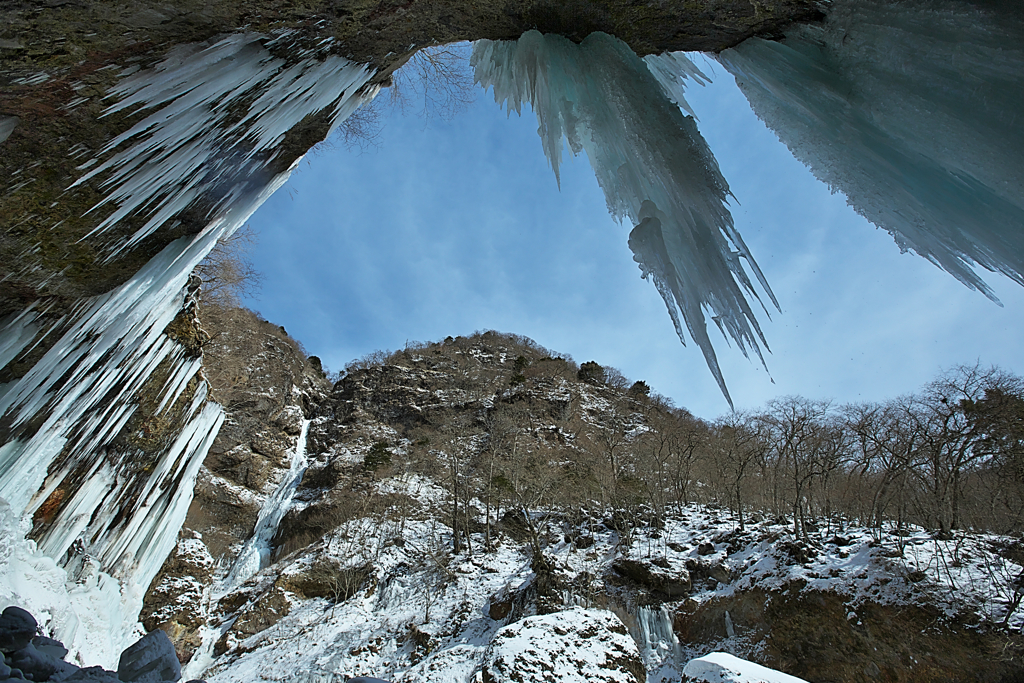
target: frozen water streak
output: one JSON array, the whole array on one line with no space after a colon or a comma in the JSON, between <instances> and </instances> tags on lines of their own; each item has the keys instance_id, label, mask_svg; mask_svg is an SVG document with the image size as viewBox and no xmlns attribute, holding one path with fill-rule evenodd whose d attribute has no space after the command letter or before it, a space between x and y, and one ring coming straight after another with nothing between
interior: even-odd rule
<instances>
[{"instance_id":1,"label":"frozen water streak","mask_svg":"<svg viewBox=\"0 0 1024 683\"><path fill-rule=\"evenodd\" d=\"M308 462L306 454L306 442L310 421L304 419L291 460L290 466L274 493L266 498L261 508L253 534L244 544L221 588L220 593L225 595L268 565L272 551L271 543L284 516L288 510L295 492L302 479Z\"/></svg>"}]
</instances>

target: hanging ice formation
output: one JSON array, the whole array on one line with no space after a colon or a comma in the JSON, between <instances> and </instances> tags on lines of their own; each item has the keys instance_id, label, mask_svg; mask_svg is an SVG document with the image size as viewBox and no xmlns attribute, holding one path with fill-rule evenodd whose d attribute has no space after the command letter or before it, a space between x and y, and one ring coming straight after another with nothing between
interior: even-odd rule
<instances>
[{"instance_id":1,"label":"hanging ice formation","mask_svg":"<svg viewBox=\"0 0 1024 683\"><path fill-rule=\"evenodd\" d=\"M564 38L531 31L515 42L478 41L471 57L477 83L494 89L495 101L520 114L523 103L530 104L538 118L543 149L558 179L563 136L574 154L585 150L614 217L635 225L628 242L645 278L650 278L662 296L681 341L685 343L684 325L702 352L725 397L731 402L707 329L706 312L727 339L733 339L745 356L750 349L763 361L760 344L768 347L746 296L759 299L742 263L752 272L777 309L777 301L734 225L726 203L730 190L692 117L683 115L679 106L687 108L679 78L704 78L683 54L640 60L624 42L605 34L593 33L577 46Z\"/></svg>"},{"instance_id":2,"label":"hanging ice formation","mask_svg":"<svg viewBox=\"0 0 1024 683\"><path fill-rule=\"evenodd\" d=\"M17 534L30 533L34 542L9 539L18 552L0 552L1 601L25 604L50 617L46 628L83 657L82 663L116 666L116 656L129 641L146 590L174 544L191 499L196 475L224 416L219 406L207 400L197 349L184 347L164 331L183 311L189 274L219 239L237 229L270 194L283 184L298 160L282 171L268 172L289 130L308 116L327 111L335 126L376 92L363 88L372 74L363 66L332 54L329 41L306 47L298 42L274 53L292 34L242 34L175 49L156 67L126 76L114 90L108 113L128 108L144 117L80 168L89 169L79 182L97 182L105 197L92 210L98 231L130 218L142 227L126 243L109 245L110 254L130 247L148 234L177 222L185 209L202 220L195 235L173 241L123 285L103 295L82 301L54 322L46 309L32 307L5 321L0 336L0 359L5 363L25 358L35 347L56 340L27 373L0 388L0 499L10 502L0 512L23 523ZM90 633L104 619L105 646L89 643ZM69 588L57 585L54 576L65 576L53 560L64 566Z\"/></svg>"},{"instance_id":3,"label":"hanging ice formation","mask_svg":"<svg viewBox=\"0 0 1024 683\"><path fill-rule=\"evenodd\" d=\"M995 301L995 295L974 270L975 264L1024 284L1024 49L1024 16L1018 6L990 12L984 3L938 3L921 0L835 0L824 23L794 26L781 43L751 39L717 57L734 77L756 113L821 181L846 195L851 206L864 217L891 233L902 250L913 250Z\"/></svg>"},{"instance_id":4,"label":"hanging ice formation","mask_svg":"<svg viewBox=\"0 0 1024 683\"><path fill-rule=\"evenodd\" d=\"M637 627L637 643L649 672L664 667L670 667L677 670L683 665L682 650L672 625L672 616L666 607L647 607L639 606L635 616Z\"/></svg>"}]
</instances>

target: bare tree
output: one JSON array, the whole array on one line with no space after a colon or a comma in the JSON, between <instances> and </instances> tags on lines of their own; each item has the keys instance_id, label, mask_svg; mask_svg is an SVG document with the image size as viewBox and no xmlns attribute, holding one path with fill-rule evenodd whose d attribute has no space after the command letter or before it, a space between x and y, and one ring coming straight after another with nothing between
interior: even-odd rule
<instances>
[{"instance_id":1,"label":"bare tree","mask_svg":"<svg viewBox=\"0 0 1024 683\"><path fill-rule=\"evenodd\" d=\"M410 107L413 100L422 98L422 108L419 114L426 118L435 116L443 120L450 120L464 109L473 101L475 88L469 67L468 48L464 43L423 47L410 56L407 62L391 74L390 103L403 111Z\"/></svg>"},{"instance_id":2,"label":"bare tree","mask_svg":"<svg viewBox=\"0 0 1024 683\"><path fill-rule=\"evenodd\" d=\"M258 236L248 223L229 235L221 238L207 256L196 268L194 272L202 282L202 304L207 305L215 305L223 307L238 307L242 297L255 297L260 291L262 275L256 269L250 259L252 251L258 241Z\"/></svg>"},{"instance_id":3,"label":"bare tree","mask_svg":"<svg viewBox=\"0 0 1024 683\"><path fill-rule=\"evenodd\" d=\"M503 404L486 414L485 423L489 437L487 449L487 471L484 496L486 509L485 544L488 551L492 550L491 516L493 503L495 499L496 469L501 461L517 462L521 439L520 432L529 417L521 404Z\"/></svg>"},{"instance_id":4,"label":"bare tree","mask_svg":"<svg viewBox=\"0 0 1024 683\"><path fill-rule=\"evenodd\" d=\"M876 538L881 539L884 520L893 518L892 509L895 505L895 517L900 527L905 521L910 478L918 466L918 448L922 434L922 425L912 414L913 399L905 397L880 405L872 404L847 407L846 421L853 435L855 448L851 458L850 479L856 478L861 484L848 508L866 500L868 506L864 521L874 531Z\"/></svg>"},{"instance_id":5,"label":"bare tree","mask_svg":"<svg viewBox=\"0 0 1024 683\"><path fill-rule=\"evenodd\" d=\"M964 485L969 470L990 458L993 454L988 445L992 443L987 437L989 424L976 418L980 415L978 406L983 405L986 394L990 395L1004 387L1011 390L1013 383L1011 377L995 368L982 369L979 365L968 366L957 366L929 383L915 402L914 414L921 421L922 435L920 449L924 457L924 466L921 473L924 483L931 495L929 521L936 528L940 536L948 536L952 529L961 528Z\"/></svg>"},{"instance_id":6,"label":"bare tree","mask_svg":"<svg viewBox=\"0 0 1024 683\"><path fill-rule=\"evenodd\" d=\"M763 416L738 413L734 413L714 424L710 446L711 455L717 464L717 468L724 487L729 495L730 505L738 515L739 530L745 529L744 510L745 502L744 491L752 466L772 449L771 439L772 433L771 422Z\"/></svg>"},{"instance_id":7,"label":"bare tree","mask_svg":"<svg viewBox=\"0 0 1024 683\"><path fill-rule=\"evenodd\" d=\"M769 402L767 417L771 420L779 440L777 447L779 466L786 468L789 476L791 509L793 516L793 531L796 536L806 536L808 531L808 497L811 493L812 480L821 475L824 464L823 456L830 447L825 421L831 407L828 401L815 401L791 396Z\"/></svg>"}]
</instances>

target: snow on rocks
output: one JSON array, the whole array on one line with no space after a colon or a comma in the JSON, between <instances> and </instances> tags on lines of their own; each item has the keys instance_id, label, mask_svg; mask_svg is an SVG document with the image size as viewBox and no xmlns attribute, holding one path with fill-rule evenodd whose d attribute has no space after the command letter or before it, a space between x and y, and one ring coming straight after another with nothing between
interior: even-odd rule
<instances>
[{"instance_id":1,"label":"snow on rocks","mask_svg":"<svg viewBox=\"0 0 1024 683\"><path fill-rule=\"evenodd\" d=\"M537 518L556 599L558 613L534 616L539 600L528 591L537 579L530 553L510 535L496 531L494 552L451 554L449 529L430 519L405 518L403 528L398 522L369 517L350 520L323 541L264 570L261 584L246 589L253 603L263 603L282 588L291 605L287 614L257 630L235 629L224 650L214 652L204 676L217 683L271 681L339 681L351 676L370 676L403 683L467 683L487 677L496 683L512 665L545 671L539 661L556 668L590 665L584 654L571 654L593 643L571 642L581 614L600 607L612 611L621 634L601 636L635 654L644 681L678 680L685 661L718 649L757 659L760 633L744 612L732 612L733 634L718 616L714 626L723 633L702 640L675 625L690 614L731 598L779 596L777 603L829 594L853 613L879 603L933 605L947 587L928 566L926 553L940 544L921 533L900 536L909 545L900 559L888 541L878 544L867 530L846 528L841 539L828 534L807 540L794 540L783 520L755 521L740 532L732 515L711 506L691 506L667 517L663 528L636 527L628 544L610 520L590 520L575 528L555 512ZM348 590L302 595L292 589L298 578L314 576L320 563L339 569L358 566L367 570ZM617 572L614 566L634 566L645 575L692 578L689 596L667 595ZM408 492L425 508L436 491L427 478L414 476L375 483L380 490ZM915 555L926 577L911 581L900 576L900 565ZM590 541L585 547L563 540L585 530ZM221 614L224 625L249 613L233 609ZM597 680L636 680L620 670ZM992 552L975 558L996 562ZM195 675L204 671L201 666L187 669ZM539 679L524 671L523 680Z\"/></svg>"},{"instance_id":2,"label":"snow on rocks","mask_svg":"<svg viewBox=\"0 0 1024 683\"><path fill-rule=\"evenodd\" d=\"M165 633L158 630L149 633L124 651L116 674L97 666L82 668L62 660L69 652L60 641L43 636L36 636L37 622L29 612L17 606L8 606L0 616L0 649L5 655L0 667L0 680L59 681L66 683L173 683L181 679L180 668L173 646ZM203 683L201 680L188 683Z\"/></svg>"},{"instance_id":3,"label":"snow on rocks","mask_svg":"<svg viewBox=\"0 0 1024 683\"><path fill-rule=\"evenodd\" d=\"M624 625L613 613L603 610L574 608L560 612L526 618L503 628L496 633L486 653L482 671L484 683L502 683L528 680L557 680L563 683L641 683L646 680L645 668L636 645Z\"/></svg>"},{"instance_id":4,"label":"snow on rocks","mask_svg":"<svg viewBox=\"0 0 1024 683\"><path fill-rule=\"evenodd\" d=\"M715 652L692 660L683 668L683 680L689 683L807 683L804 680L739 658L727 653Z\"/></svg>"}]
</instances>

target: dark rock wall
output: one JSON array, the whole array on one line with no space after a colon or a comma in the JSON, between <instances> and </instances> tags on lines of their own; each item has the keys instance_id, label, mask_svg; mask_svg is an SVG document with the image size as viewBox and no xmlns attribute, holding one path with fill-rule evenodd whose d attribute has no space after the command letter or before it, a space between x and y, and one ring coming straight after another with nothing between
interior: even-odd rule
<instances>
[{"instance_id":1,"label":"dark rock wall","mask_svg":"<svg viewBox=\"0 0 1024 683\"><path fill-rule=\"evenodd\" d=\"M198 628L207 622L207 589L228 570L242 544L252 535L263 501L288 470L302 424L326 396L331 387L320 369L308 361L300 346L284 330L248 310L208 307L204 314L212 339L205 347L204 369L216 399L226 407L225 421L204 462L196 482L195 495L179 537L178 544L148 591L140 619L148 630L160 628L169 634L183 663L189 660L199 643ZM238 626L261 622L251 615Z\"/></svg>"}]
</instances>

